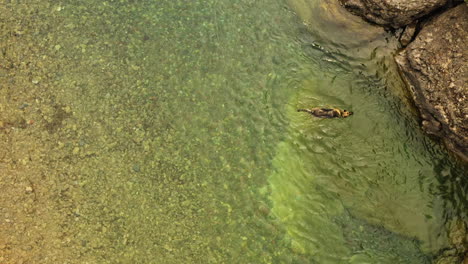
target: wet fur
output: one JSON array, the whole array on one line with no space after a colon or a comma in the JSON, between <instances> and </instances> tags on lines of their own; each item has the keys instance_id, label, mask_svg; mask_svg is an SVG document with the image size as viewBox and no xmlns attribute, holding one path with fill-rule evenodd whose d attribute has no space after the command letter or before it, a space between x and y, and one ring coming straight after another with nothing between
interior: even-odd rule
<instances>
[{"instance_id":1,"label":"wet fur","mask_svg":"<svg viewBox=\"0 0 468 264\"><path fill-rule=\"evenodd\" d=\"M301 112L306 112L316 117L321 118L345 118L353 114L353 112L350 112L346 110L343 110L335 108L314 108L310 109L299 109L296 111Z\"/></svg>"}]
</instances>

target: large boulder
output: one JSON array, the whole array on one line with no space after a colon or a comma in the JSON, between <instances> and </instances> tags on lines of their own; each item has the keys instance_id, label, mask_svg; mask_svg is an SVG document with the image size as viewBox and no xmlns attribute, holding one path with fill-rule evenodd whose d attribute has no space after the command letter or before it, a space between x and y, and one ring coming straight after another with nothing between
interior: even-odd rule
<instances>
[{"instance_id":1,"label":"large boulder","mask_svg":"<svg viewBox=\"0 0 468 264\"><path fill-rule=\"evenodd\" d=\"M433 18L423 25L421 30L413 41L395 57L404 78L408 84L416 105L420 111L422 119L422 127L428 133L441 138L447 146L451 150L464 160L468 162L468 102L467 97L468 93L468 50L466 44L468 40L468 6L464 3Z\"/></svg>"},{"instance_id":2,"label":"large boulder","mask_svg":"<svg viewBox=\"0 0 468 264\"><path fill-rule=\"evenodd\" d=\"M353 13L360 16L369 21L387 27L398 28L413 23L414 21L447 4L451 0L340 0L343 6Z\"/></svg>"}]
</instances>

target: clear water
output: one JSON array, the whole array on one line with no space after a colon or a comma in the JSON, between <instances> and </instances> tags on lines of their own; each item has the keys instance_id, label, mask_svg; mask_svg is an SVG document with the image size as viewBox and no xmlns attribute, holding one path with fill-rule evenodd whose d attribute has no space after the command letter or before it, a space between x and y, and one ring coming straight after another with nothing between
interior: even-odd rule
<instances>
[{"instance_id":1,"label":"clear water","mask_svg":"<svg viewBox=\"0 0 468 264\"><path fill-rule=\"evenodd\" d=\"M34 33L49 46L47 56L60 65L51 75L53 100L64 108L63 120L48 128L49 133L58 135L54 154L57 162L56 168L68 176L58 181L70 188L68 199L75 201L62 228L68 230L70 255L79 263L430 263L430 256L446 245L445 224L466 212L466 198L460 178L464 172L437 145L421 133L391 58L397 44L391 35L344 15L334 1L207 0L203 1L161 0L153 1L121 0L117 1L66 1L44 5L45 19L51 18L49 28L43 28ZM315 106L334 106L354 111L356 115L344 120L316 120L295 109Z\"/></svg>"}]
</instances>

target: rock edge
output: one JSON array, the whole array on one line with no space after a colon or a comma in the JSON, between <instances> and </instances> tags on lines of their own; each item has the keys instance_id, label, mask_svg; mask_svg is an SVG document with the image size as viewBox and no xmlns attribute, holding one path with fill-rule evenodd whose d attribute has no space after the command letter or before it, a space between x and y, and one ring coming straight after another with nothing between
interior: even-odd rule
<instances>
[{"instance_id":1,"label":"rock edge","mask_svg":"<svg viewBox=\"0 0 468 264\"><path fill-rule=\"evenodd\" d=\"M468 52L466 48L468 41L468 8L467 4L462 4L433 18L424 25L419 33L413 41L394 58L401 70L402 76L408 84L415 103L421 114L423 130L427 133L441 138L447 147L463 160L468 163L468 102L467 98L468 90L467 84L468 80Z\"/></svg>"}]
</instances>

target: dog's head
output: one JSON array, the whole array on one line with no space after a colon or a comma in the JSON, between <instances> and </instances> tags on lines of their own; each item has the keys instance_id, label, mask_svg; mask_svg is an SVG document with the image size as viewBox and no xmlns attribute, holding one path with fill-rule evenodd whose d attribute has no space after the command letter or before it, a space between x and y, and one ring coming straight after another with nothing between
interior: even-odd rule
<instances>
[{"instance_id":1,"label":"dog's head","mask_svg":"<svg viewBox=\"0 0 468 264\"><path fill-rule=\"evenodd\" d=\"M347 117L354 114L353 113L353 112L345 110L343 110L342 115L342 117Z\"/></svg>"}]
</instances>

